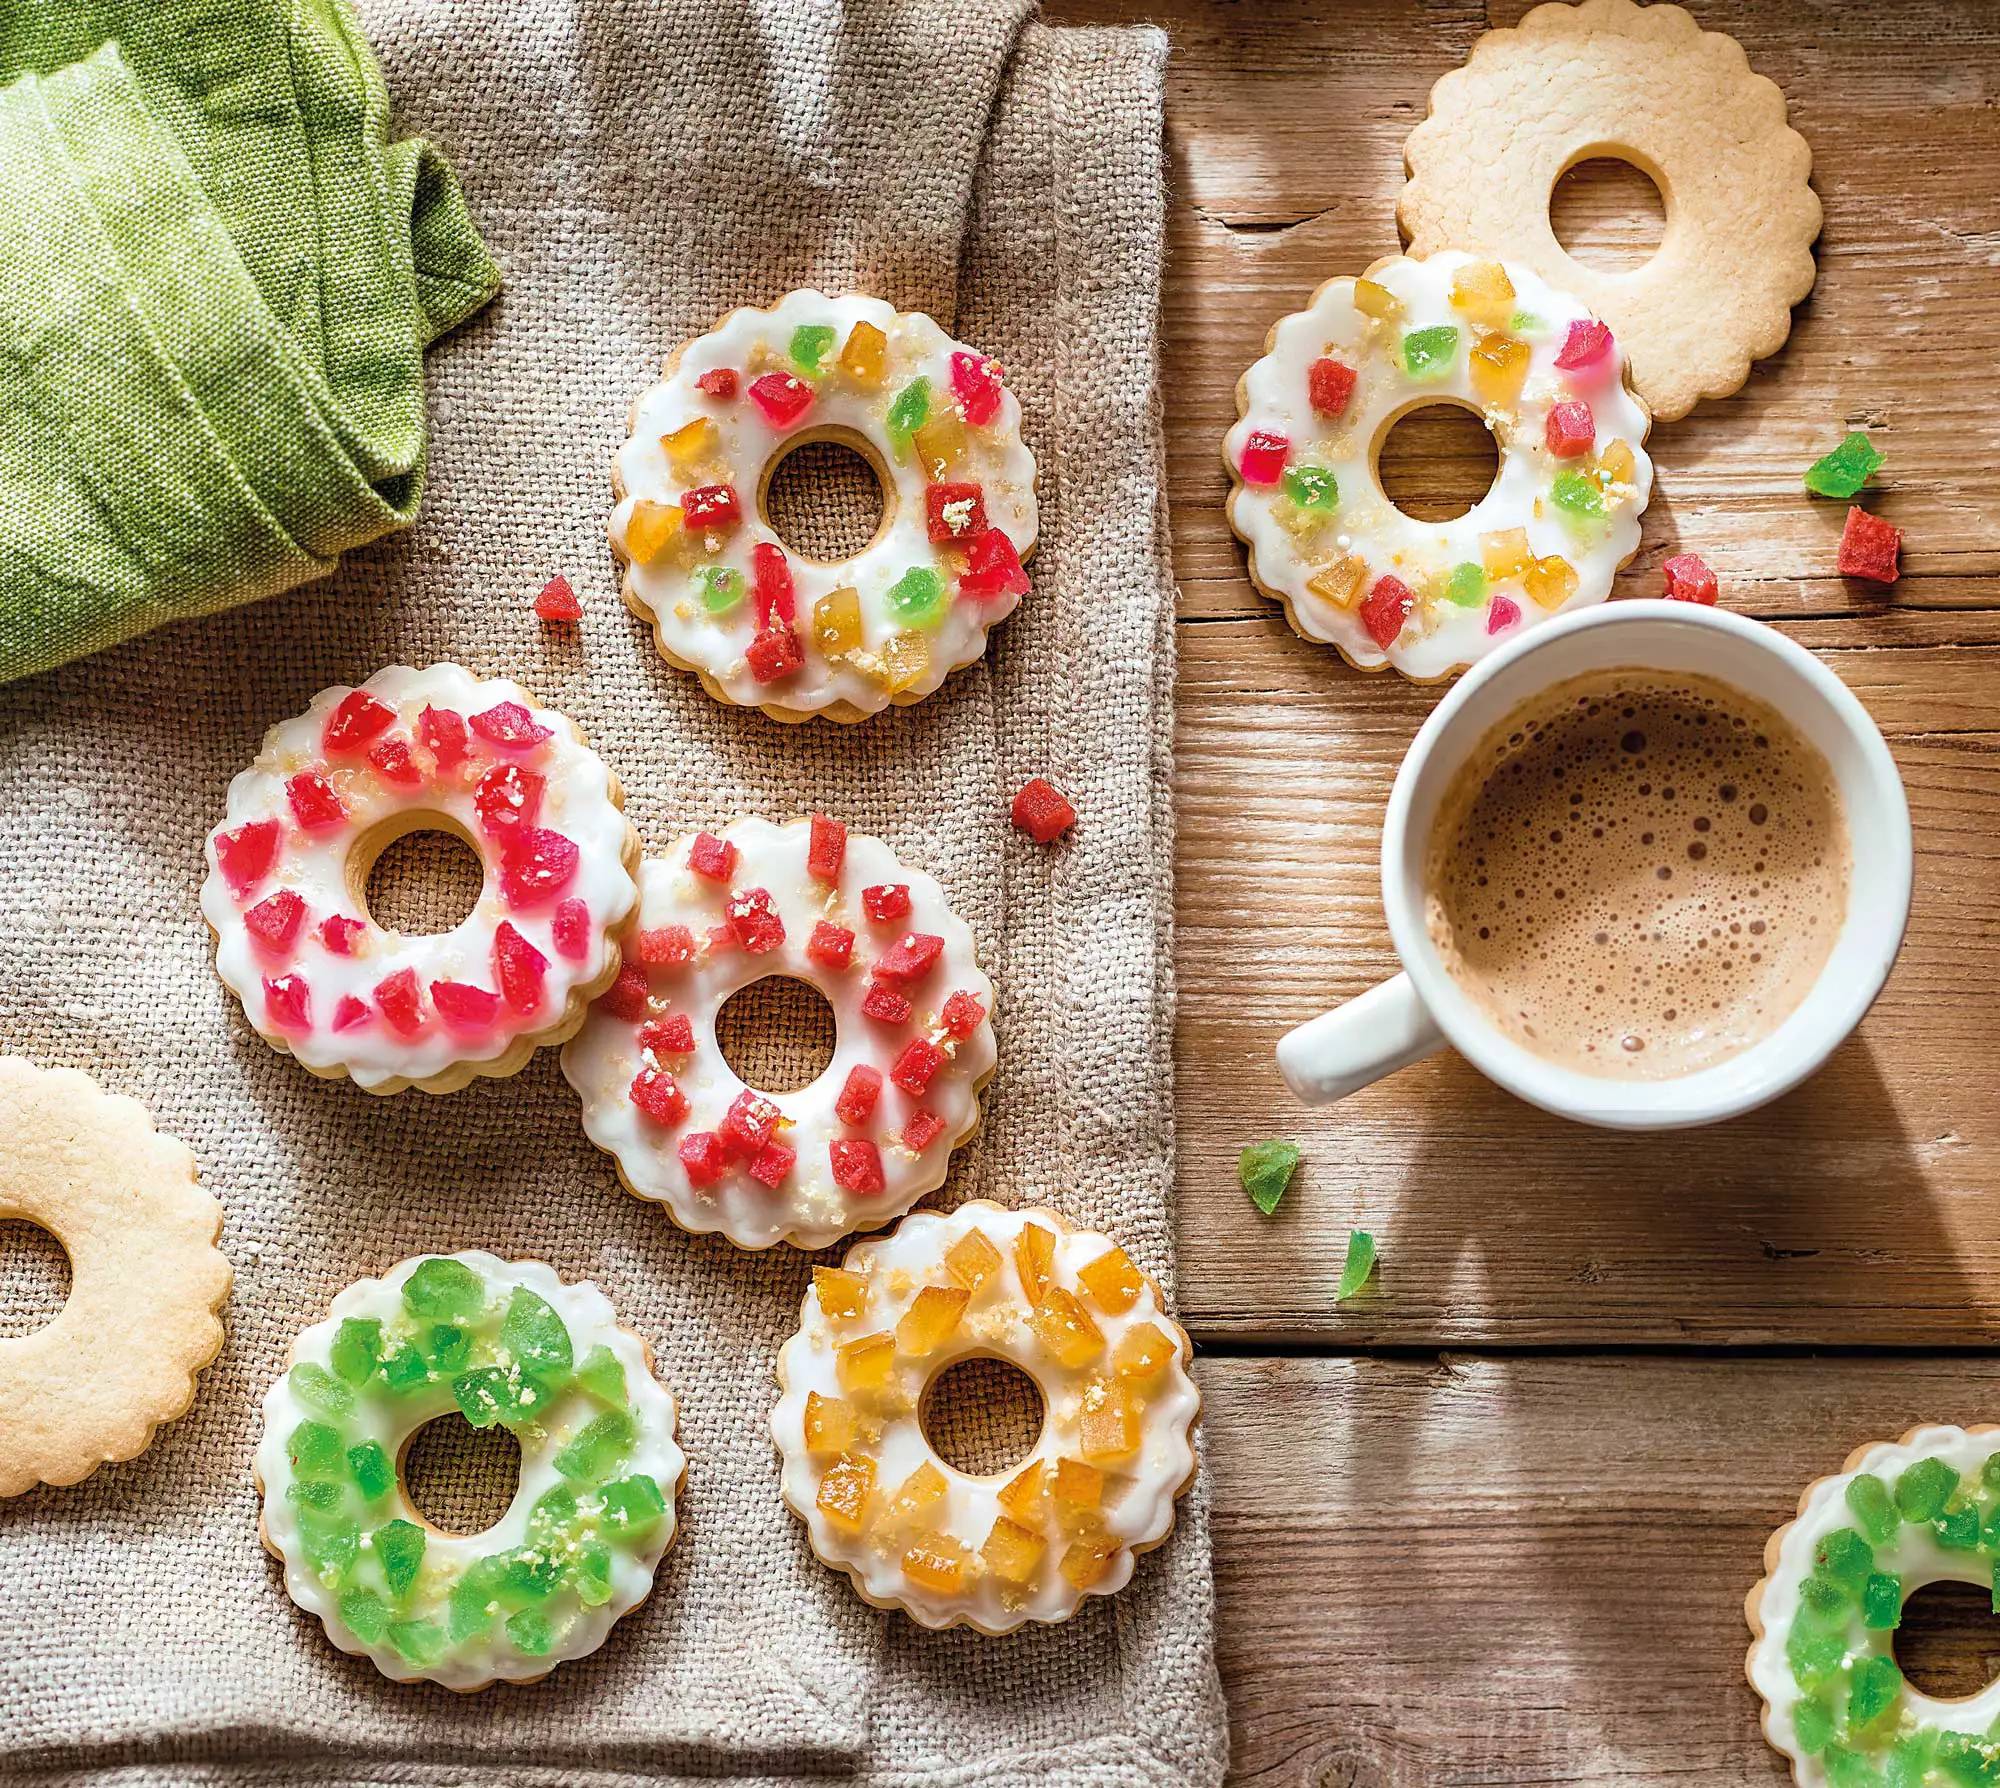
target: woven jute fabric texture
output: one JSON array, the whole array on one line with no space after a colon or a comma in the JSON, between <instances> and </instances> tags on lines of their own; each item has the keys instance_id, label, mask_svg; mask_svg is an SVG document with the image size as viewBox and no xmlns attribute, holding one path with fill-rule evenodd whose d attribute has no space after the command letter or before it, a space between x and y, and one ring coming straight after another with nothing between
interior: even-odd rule
<instances>
[{"instance_id":1,"label":"woven jute fabric texture","mask_svg":"<svg viewBox=\"0 0 2000 1788\"><path fill-rule=\"evenodd\" d=\"M1045 29L1014 4L386 0L363 13L403 116L451 155L507 281L502 297L433 354L431 490L413 529L351 556L336 579L151 635L0 692L0 1049L88 1068L189 1142L227 1211L224 1245L238 1269L226 1347L191 1411L138 1460L0 1506L0 1779L9 1783L612 1784L685 1780L1112 1784L1218 1782L1225 1762L1202 1488L1126 1592L1053 1629L936 1635L867 1607L811 1553L779 1496L767 1427L775 1350L795 1323L811 1260L688 1237L617 1187L548 1051L512 1080L384 1100L308 1076L256 1038L216 979L196 902L203 837L267 726L388 663L447 659L518 679L573 716L620 774L647 845L745 813L834 812L939 876L972 926L997 988L1000 1061L983 1128L941 1197L1043 1202L1112 1233L1171 1289L1171 577L1164 546L1155 331L1164 208L1159 34ZM460 1698L339 1655L289 1601L258 1541L250 1467L260 1399L293 1337L346 1284L415 1252L469 1247L538 1258L602 1285L681 1401L685 1525L649 1600L598 1651L537 1685ZM925 309L1005 362L1042 469L1036 587L978 665L923 702L852 728L787 728L711 701L621 608L604 536L608 467L630 403L674 346L730 309L812 282ZM1006 825L1008 795L1034 773L1061 783L1083 816L1070 843L1044 851ZM571 637L545 634L529 599L558 570L577 584L587 615Z\"/></svg>"}]
</instances>

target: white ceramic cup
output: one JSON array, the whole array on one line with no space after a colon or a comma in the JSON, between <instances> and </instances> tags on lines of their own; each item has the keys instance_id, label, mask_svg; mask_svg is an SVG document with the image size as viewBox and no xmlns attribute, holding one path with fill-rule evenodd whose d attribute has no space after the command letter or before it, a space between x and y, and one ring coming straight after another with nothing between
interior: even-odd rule
<instances>
[{"instance_id":1,"label":"white ceramic cup","mask_svg":"<svg viewBox=\"0 0 2000 1788\"><path fill-rule=\"evenodd\" d=\"M1276 1048L1279 1067L1292 1092L1309 1104L1337 1100L1450 1044L1497 1084L1542 1109L1586 1123L1618 1129L1667 1129L1719 1121L1768 1102L1814 1073L1860 1021L1880 990L1899 950L1911 897L1914 847L1904 788L1880 732L1853 693L1810 653L1770 627L1722 610L1654 599L1594 606L1526 632L1476 665L1444 696L1419 732L1396 776L1382 834L1382 888L1389 929L1404 972L1287 1034ZM1426 924L1425 863L1438 805L1475 750L1500 724L1554 684L1589 673L1633 667L1711 677L1773 707L1825 756L1836 778L1851 848L1847 914L1827 962L1805 999L1769 1036L1724 1062L1675 1078L1640 1082L1588 1075L1537 1057L1498 1029L1447 971Z\"/></svg>"}]
</instances>

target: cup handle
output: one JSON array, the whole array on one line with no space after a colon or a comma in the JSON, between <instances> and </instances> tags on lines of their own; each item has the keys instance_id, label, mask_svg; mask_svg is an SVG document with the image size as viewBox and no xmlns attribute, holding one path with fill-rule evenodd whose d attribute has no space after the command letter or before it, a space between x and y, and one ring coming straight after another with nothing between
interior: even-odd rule
<instances>
[{"instance_id":1,"label":"cup handle","mask_svg":"<svg viewBox=\"0 0 2000 1788\"><path fill-rule=\"evenodd\" d=\"M1294 1029L1281 1039L1275 1049L1279 1068L1290 1090L1303 1102L1316 1105L1337 1101L1389 1074L1438 1052L1447 1042L1406 974L1400 974Z\"/></svg>"}]
</instances>

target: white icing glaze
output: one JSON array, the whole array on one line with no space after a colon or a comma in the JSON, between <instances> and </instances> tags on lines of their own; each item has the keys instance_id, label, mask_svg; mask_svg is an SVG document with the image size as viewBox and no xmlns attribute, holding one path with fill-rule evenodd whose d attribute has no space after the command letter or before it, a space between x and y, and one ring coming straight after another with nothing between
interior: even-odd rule
<instances>
[{"instance_id":1,"label":"white icing glaze","mask_svg":"<svg viewBox=\"0 0 2000 1788\"><path fill-rule=\"evenodd\" d=\"M363 751L329 755L322 746L327 722L351 691L343 686L320 692L306 713L270 729L254 764L231 780L225 819L209 837L201 910L217 936L217 970L262 1036L320 1074L348 1074L365 1089L388 1091L440 1078L455 1086L476 1071L512 1072L525 1058L524 1039L559 1040L572 994L594 992L616 968L615 931L636 904L636 886L624 863L630 835L611 772L564 716L539 706L512 680L478 678L455 664L386 668L360 688L396 715L393 724L371 742L398 741L409 748L416 787L388 780ZM479 852L487 874L480 898L464 920L444 934L413 936L385 930L370 921L350 870L356 847L397 830L453 831ZM544 779L537 826L572 841L579 855L573 877L551 897L520 908L507 900L500 872L506 841L487 832L474 796L480 777L504 764ZM543 999L532 1011L518 1012L503 1000L492 1022L465 1027L444 1022L428 989L439 980L496 992L495 936L504 919L545 959ZM424 709L448 710L467 720L504 702L520 705L552 736L527 748L499 748L468 728L466 758L441 768L417 736ZM237 892L219 864L217 839L250 824L280 826L282 843L274 867ZM347 821L322 831L301 828L286 790L292 776L322 774L347 809ZM250 934L243 915L284 890L303 899L305 910L291 948L274 952ZM423 991L420 1032L400 1035L379 1007L378 991L387 978L408 970ZM309 988L310 1029L290 1029L274 1021L266 979L293 975ZM572 899L588 910L582 956L566 956L552 935L558 909ZM345 955L330 947L321 927L330 917L364 921ZM348 998L369 1008L366 1018L337 1031L335 1021Z\"/></svg>"},{"instance_id":2,"label":"white icing glaze","mask_svg":"<svg viewBox=\"0 0 2000 1788\"><path fill-rule=\"evenodd\" d=\"M498 1619L483 1639L462 1642L428 1670L412 1667L385 1641L367 1645L340 1616L339 1591L323 1584L304 1557L298 1515L285 1494L293 1476L286 1443L300 1422L325 1419L298 1398L287 1371L263 1398L265 1428L255 1456L266 1539L284 1561L287 1592L298 1605L321 1620L331 1641L344 1652L365 1656L398 1682L426 1679L463 1690L497 1679L527 1681L601 1646L614 1623L644 1599L676 1530L676 1496L687 1462L675 1439L677 1408L672 1395L653 1378L641 1341L618 1326L612 1306L592 1282L565 1283L542 1261L507 1262L480 1250L450 1256L472 1269L502 1301L517 1286L533 1291L561 1315L579 1362L594 1346L606 1346L620 1362L638 1436L617 1475L653 1477L667 1505L660 1527L640 1547L612 1547L611 1595L599 1607L585 1607L565 1588L551 1600L569 1624L554 1649L529 1657L509 1642ZM428 1529L424 1559L410 1597L414 1610L435 1615L437 1600L473 1561L525 1544L533 1505L563 1481L553 1462L563 1446L600 1407L575 1384L559 1394L544 1423L516 1431L522 1455L518 1491L501 1519L480 1535L459 1536ZM381 1278L358 1281L337 1295L325 1320L305 1330L293 1344L290 1363L329 1367L333 1340L344 1318L381 1319L385 1339L406 1338L418 1326L405 1310L401 1289L430 1255L405 1260ZM361 1397L349 1425L399 1463L402 1446L424 1425L456 1407L448 1381L401 1400ZM400 1472L381 1516L425 1524L404 1493Z\"/></svg>"},{"instance_id":3,"label":"white icing glaze","mask_svg":"<svg viewBox=\"0 0 2000 1788\"><path fill-rule=\"evenodd\" d=\"M1077 1273L1113 1248L1106 1235L1069 1230L1050 1212L1012 1211L978 1200L946 1214L916 1213L889 1235L856 1244L842 1265L868 1282L866 1312L835 1321L821 1311L817 1287L804 1297L800 1330L782 1347L777 1374L784 1391L770 1419L786 1502L805 1523L818 1556L852 1575L869 1601L901 1607L927 1627L965 1621L991 1634L1069 1617L1086 1594L1115 1595L1131 1578L1136 1553L1162 1542L1173 1524L1175 1499L1189 1485L1195 1462L1191 1436L1200 1396L1187 1370L1186 1339L1164 1311L1150 1277L1124 1313L1107 1312L1080 1283ZM830 1458L808 1453L804 1417L808 1394L841 1399L837 1349L861 1336L891 1332L925 1286L957 1284L943 1262L948 1249L977 1228L1002 1255L1000 1267L974 1292L956 1331L928 1357L897 1356L889 1401L855 1400L880 1430L851 1449L877 1466L871 1521L912 1473L927 1462L947 1480L946 1498L924 1520L967 1551L967 1580L955 1594L910 1582L901 1565L903 1532L874 1526L852 1535L830 1521L816 1501ZM1058 1459L1081 1460L1079 1404L1126 1334L1149 1322L1170 1338L1175 1350L1163 1372L1138 1384L1144 1401L1139 1448L1129 1460L1104 1466L1103 1532L1118 1548L1091 1589L1079 1590L1059 1570L1066 1538L1052 1510L1041 1528L1047 1547L1031 1580L1017 1588L981 1566L980 1551L1003 1511L999 1494L1037 1461L1050 1472ZM924 1436L920 1414L924 1387L957 1361L989 1356L1015 1364L1037 1381L1047 1407L1042 1431L1027 1456L993 1477L970 1477L939 1458ZM1079 1367L1064 1367L1027 1323L1028 1303L1016 1262L1016 1241L1030 1221L1058 1231L1051 1282L1074 1295L1104 1335L1103 1352Z\"/></svg>"},{"instance_id":4,"label":"white icing glaze","mask_svg":"<svg viewBox=\"0 0 2000 1788\"><path fill-rule=\"evenodd\" d=\"M1643 446L1650 418L1623 384L1623 354L1615 342L1603 362L1573 373L1556 367L1571 322L1591 320L1586 308L1521 265L1504 262L1521 327L1506 330L1532 350L1517 402L1486 406L1471 376L1470 349L1488 330L1452 303L1454 278L1479 257L1449 252L1381 262L1366 276L1401 300L1405 316L1385 324L1355 308L1353 279L1335 279L1320 288L1310 309L1284 318L1238 388L1241 417L1226 436L1225 458L1237 482L1230 501L1231 524L1250 548L1252 576L1267 593L1287 603L1299 629L1369 670L1387 664L1415 679L1436 679L1475 661L1500 641L1560 610L1539 605L1517 580L1499 581L1467 607L1443 596L1454 567L1482 563L1482 537L1525 527L1535 557L1564 557L1575 570L1577 587L1561 609L1599 602L1608 596L1616 570L1636 551L1653 476ZM1382 491L1375 463L1383 440L1403 413L1438 402L1459 404L1483 416L1500 449L1499 473L1487 494L1467 514L1442 524L1415 520L1396 508ZM1386 651L1367 632L1358 605L1343 607L1308 588L1310 579L1345 553L1364 562L1361 596L1393 574L1418 597L1416 610ZM1288 467L1321 466L1338 479L1339 505L1317 524L1276 485L1249 485L1238 471L1249 436L1262 430L1289 440ZM1566 471L1590 471L1614 440L1631 448L1636 469L1630 484L1602 483L1604 520L1579 524L1549 499L1555 480ZM1558 459L1544 443L1548 414L1555 405L1578 400L1590 403L1596 433L1588 455ZM1458 330L1456 352L1437 378L1412 379L1400 357L1405 334L1442 325ZM1309 368L1326 355L1360 375L1344 412L1335 420L1317 414L1309 398ZM1505 597L1519 618L1494 610L1490 597Z\"/></svg>"},{"instance_id":5,"label":"white icing glaze","mask_svg":"<svg viewBox=\"0 0 2000 1788\"><path fill-rule=\"evenodd\" d=\"M841 704L867 715L891 703L881 651L891 634L914 630L927 645L928 667L895 694L905 702L934 691L951 671L978 660L989 629L1017 606L1018 594L976 599L957 593L954 580L962 555L928 538L925 471L915 451L898 452L885 422L891 403L913 378L929 379L932 416L953 403L952 354L976 354L922 313L901 313L874 297L792 291L771 310L739 309L685 348L671 374L640 397L615 466L620 499L609 522L612 544L627 562L626 594L653 622L662 653L702 674L714 692L734 702L812 714ZM745 656L758 630L755 598L747 595L724 615L707 613L695 575L704 567L725 567L754 582L752 552L759 543L784 548L762 513L761 491L769 470L791 441L829 435L864 444L886 481L885 524L868 546L848 560L822 565L788 552L805 664L783 679L759 683ZM1035 461L1021 439L1019 401L1005 390L990 424L966 427L966 456L946 477L980 485L987 517L1025 560L1036 541ZM687 554L671 550L647 564L630 560L626 533L636 502L678 504L685 491L714 483L732 484L744 519L733 531L692 537ZM800 325L826 325L835 332L807 414L790 428L774 427L748 394L752 380L767 373L797 374L788 345ZM815 603L842 587L859 592L862 652L831 659L813 641ZM936 570L949 592L941 619L914 629L891 614L886 592L914 566ZM855 324L866 321L887 336L886 368L878 386L859 384L836 364ZM662 438L704 418L718 431L716 451L676 467ZM697 380L723 368L738 373L738 394L725 400L700 390Z\"/></svg>"},{"instance_id":6,"label":"white icing glaze","mask_svg":"<svg viewBox=\"0 0 2000 1788\"><path fill-rule=\"evenodd\" d=\"M696 1047L690 1056L650 1057L639 1046L640 1020L615 1017L601 1001L562 1053L563 1071L582 1099L585 1132L615 1159L625 1184L640 1197L664 1203L682 1228L721 1232L740 1247L763 1248L783 1240L805 1249L821 1248L857 1228L886 1224L944 1181L952 1153L979 1121L978 1091L995 1066L991 983L977 965L971 929L952 912L937 881L900 863L886 843L850 833L837 881L829 885L808 873L810 820L780 826L750 817L718 835L741 853L727 887L689 869L690 836L642 864L638 931L683 924L702 946L691 965L651 969L649 1021L684 1013L692 1022ZM732 992L768 976L792 977L818 988L832 1007L838 1031L833 1057L824 1071L803 1089L768 1095L783 1114L777 1138L797 1151L791 1172L776 1190L753 1179L740 1159L713 1185L695 1187L677 1151L684 1137L714 1129L746 1087L721 1054L714 1031L715 1015ZM862 1014L875 961L912 934L943 939L943 949L930 973L904 990L913 1008L906 1023L884 1022ZM704 941L725 922L732 892L766 889L785 930L783 943L759 954ZM687 1117L669 1128L636 1109L629 1092L636 1075L648 1065L669 1070L689 1102ZM885 1185L879 1193L850 1193L833 1179L829 1146L837 1140L868 1140L878 1147ZM915 1038L930 1039L949 1056L919 1096L888 1078L898 1054ZM865 1123L842 1122L835 1107L852 1069L864 1063L884 1075L879 1100ZM853 960L845 970L830 969L805 954L816 922L823 920L854 932ZM950 994L976 996L988 1015L962 1040L945 1033L939 1017ZM909 914L885 923L863 911L862 889L899 883L909 889ZM899 1141L918 1110L934 1112L945 1128L919 1153Z\"/></svg>"}]
</instances>

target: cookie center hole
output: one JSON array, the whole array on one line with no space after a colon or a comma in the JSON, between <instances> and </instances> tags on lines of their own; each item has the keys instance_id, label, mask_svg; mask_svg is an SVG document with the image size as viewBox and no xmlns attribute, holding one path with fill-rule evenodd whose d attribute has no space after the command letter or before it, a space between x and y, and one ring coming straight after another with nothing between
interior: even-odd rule
<instances>
[{"instance_id":1,"label":"cookie center hole","mask_svg":"<svg viewBox=\"0 0 2000 1788\"><path fill-rule=\"evenodd\" d=\"M922 1429L931 1447L948 1465L973 1476L995 1476L1019 1464L1033 1448L1045 1423L1045 1401L1033 1378L1017 1366L995 1358L981 1357L958 1361L936 1377L926 1390L921 1411Z\"/></svg>"},{"instance_id":2,"label":"cookie center hole","mask_svg":"<svg viewBox=\"0 0 2000 1788\"><path fill-rule=\"evenodd\" d=\"M1376 470L1383 492L1398 510L1415 520L1434 523L1450 521L1468 512L1487 494L1499 472L1498 444L1479 416L1456 403L1436 403L1413 409L1394 423L1379 445Z\"/></svg>"},{"instance_id":3,"label":"cookie center hole","mask_svg":"<svg viewBox=\"0 0 2000 1788\"><path fill-rule=\"evenodd\" d=\"M1906 1678L1917 1691L1938 1700L1954 1700L1976 1695L2000 1675L2000 1617L1993 1612L1991 1587L1952 1581L1931 1583L1905 1599L1900 1627L1893 1634L1894 1657Z\"/></svg>"},{"instance_id":4,"label":"cookie center hole","mask_svg":"<svg viewBox=\"0 0 2000 1788\"><path fill-rule=\"evenodd\" d=\"M432 935L452 930L471 914L483 890L484 870L476 851L455 833L422 828L403 834L381 851L366 879L365 902L369 914L381 928L409 935Z\"/></svg>"},{"instance_id":5,"label":"cookie center hole","mask_svg":"<svg viewBox=\"0 0 2000 1788\"><path fill-rule=\"evenodd\" d=\"M753 983L732 994L719 1009L716 1024L717 1045L725 1060L746 1085L766 1093L793 1092L809 1085L823 1073L833 1058L837 1032L835 1016L823 993L806 982L774 975Z\"/></svg>"},{"instance_id":6,"label":"cookie center hole","mask_svg":"<svg viewBox=\"0 0 2000 1788\"><path fill-rule=\"evenodd\" d=\"M828 565L858 556L876 539L886 520L887 501L884 482L869 457L845 440L823 436L805 439L789 448L768 475L763 503L767 521L788 549L801 558Z\"/></svg>"},{"instance_id":7,"label":"cookie center hole","mask_svg":"<svg viewBox=\"0 0 2000 1788\"><path fill-rule=\"evenodd\" d=\"M1566 253L1584 265L1606 272L1628 272L1644 265L1656 254L1665 233L1667 208L1658 185L1646 171L1620 158L1599 155L1573 165L1559 178L1550 198L1550 227Z\"/></svg>"},{"instance_id":8,"label":"cookie center hole","mask_svg":"<svg viewBox=\"0 0 2000 1788\"><path fill-rule=\"evenodd\" d=\"M36 1333L54 1320L69 1299L72 1285L71 1263L63 1245L47 1228L26 1219L0 1219L0 1338L21 1338Z\"/></svg>"},{"instance_id":9,"label":"cookie center hole","mask_svg":"<svg viewBox=\"0 0 2000 1788\"><path fill-rule=\"evenodd\" d=\"M512 1503L519 1488L521 1457L518 1441L502 1426L476 1429L455 1411L434 1419L409 1439L402 1462L402 1485L409 1502L430 1526L446 1534L468 1536L483 1533L498 1522Z\"/></svg>"}]
</instances>

